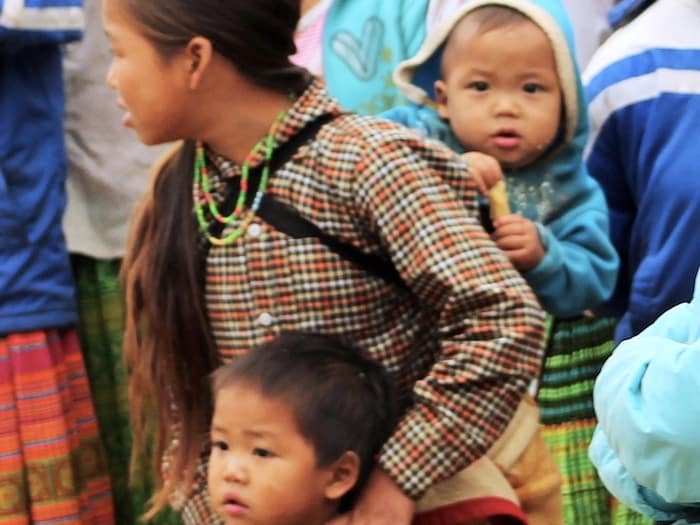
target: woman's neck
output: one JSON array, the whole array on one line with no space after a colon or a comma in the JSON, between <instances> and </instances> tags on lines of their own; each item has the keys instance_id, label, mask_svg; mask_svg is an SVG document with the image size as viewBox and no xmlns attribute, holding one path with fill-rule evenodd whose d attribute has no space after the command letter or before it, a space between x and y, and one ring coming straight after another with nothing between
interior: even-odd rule
<instances>
[{"instance_id":1,"label":"woman's neck","mask_svg":"<svg viewBox=\"0 0 700 525\"><path fill-rule=\"evenodd\" d=\"M210 110L210 117L206 131L199 137L208 147L239 165L243 163L257 143L268 134L279 115L290 106L289 95L261 90L253 96L249 96L240 91L235 94L236 103L223 104Z\"/></svg>"},{"instance_id":2,"label":"woman's neck","mask_svg":"<svg viewBox=\"0 0 700 525\"><path fill-rule=\"evenodd\" d=\"M289 94L258 86L236 71L226 60L215 57L210 66L210 73L197 91L195 99L187 104L197 110L190 111L191 119L190 136L207 144L208 147L239 165L243 163L250 152L259 141L268 134L278 116L291 105Z\"/></svg>"}]
</instances>

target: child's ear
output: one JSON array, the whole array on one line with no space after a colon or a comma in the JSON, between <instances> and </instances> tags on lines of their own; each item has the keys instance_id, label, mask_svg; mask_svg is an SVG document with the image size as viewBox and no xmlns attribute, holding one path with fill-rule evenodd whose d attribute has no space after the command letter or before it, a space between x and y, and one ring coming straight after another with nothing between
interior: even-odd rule
<instances>
[{"instance_id":1,"label":"child's ear","mask_svg":"<svg viewBox=\"0 0 700 525\"><path fill-rule=\"evenodd\" d=\"M448 99L447 94L446 83L442 80L437 80L434 84L436 103L436 108L438 113L441 117L445 119L449 119L449 115L447 107L447 103Z\"/></svg>"},{"instance_id":2,"label":"child's ear","mask_svg":"<svg viewBox=\"0 0 700 525\"><path fill-rule=\"evenodd\" d=\"M330 500L338 500L350 491L357 483L360 471L360 460L356 452L351 451L347 451L329 467L329 471L330 475L325 488L325 497Z\"/></svg>"},{"instance_id":3,"label":"child's ear","mask_svg":"<svg viewBox=\"0 0 700 525\"><path fill-rule=\"evenodd\" d=\"M187 69L188 81L188 85L191 90L197 89L202 81L203 77L211 62L213 53L213 47L210 40L201 36L197 36L192 38L185 48L185 66Z\"/></svg>"}]
</instances>

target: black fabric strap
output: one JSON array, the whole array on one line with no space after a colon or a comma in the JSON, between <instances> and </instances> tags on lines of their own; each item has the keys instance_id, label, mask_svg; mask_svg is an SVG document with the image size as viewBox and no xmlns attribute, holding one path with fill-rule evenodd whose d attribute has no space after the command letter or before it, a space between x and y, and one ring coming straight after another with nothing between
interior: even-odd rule
<instances>
[{"instance_id":1,"label":"black fabric strap","mask_svg":"<svg viewBox=\"0 0 700 525\"><path fill-rule=\"evenodd\" d=\"M382 279L387 283L406 289L406 285L390 260L378 255L366 253L352 244L342 241L324 232L312 222L304 217L294 208L273 198L269 195L264 195L259 208L256 213L261 219L279 231L293 238L316 238L331 251L365 271ZM280 168L305 144L311 141L325 124L333 120L337 115L325 114L309 123L298 133L274 152L270 160L270 174L274 173ZM229 215L233 210L239 194L239 186L235 185L219 207L222 215ZM249 186L251 190L258 187L262 173L263 165L249 170ZM213 221L208 232L214 237L220 237L225 225L218 221ZM251 206L255 192L249 190L246 205Z\"/></svg>"},{"instance_id":2,"label":"black fabric strap","mask_svg":"<svg viewBox=\"0 0 700 525\"><path fill-rule=\"evenodd\" d=\"M316 238L330 250L342 258L354 264L365 271L382 279L388 283L403 288L407 287L398 272L390 261L379 255L366 253L352 244L340 240L326 233L313 223L301 215L298 211L284 203L278 201L273 198L265 197L262 202L257 214L260 218L280 231L293 238Z\"/></svg>"}]
</instances>

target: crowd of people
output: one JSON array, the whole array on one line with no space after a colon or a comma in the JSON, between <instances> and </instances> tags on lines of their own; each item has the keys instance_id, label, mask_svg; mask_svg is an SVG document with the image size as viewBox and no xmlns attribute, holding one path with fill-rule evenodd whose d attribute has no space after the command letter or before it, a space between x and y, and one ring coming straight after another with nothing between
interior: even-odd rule
<instances>
[{"instance_id":1,"label":"crowd of people","mask_svg":"<svg viewBox=\"0 0 700 525\"><path fill-rule=\"evenodd\" d=\"M506 523L541 525L700 524L700 445L695 437L700 376L700 244L693 241L700 218L700 178L695 177L693 137L700 110L700 0L265 0L220 2L216 0L0 0L0 525L58 524L473 525Z\"/></svg>"}]
</instances>

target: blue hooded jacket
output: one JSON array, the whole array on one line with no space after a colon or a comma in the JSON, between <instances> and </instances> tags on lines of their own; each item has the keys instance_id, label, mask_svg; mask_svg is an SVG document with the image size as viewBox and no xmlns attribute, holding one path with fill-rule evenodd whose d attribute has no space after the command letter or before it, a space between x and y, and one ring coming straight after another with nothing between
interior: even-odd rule
<instances>
[{"instance_id":1,"label":"blue hooded jacket","mask_svg":"<svg viewBox=\"0 0 700 525\"><path fill-rule=\"evenodd\" d=\"M583 89L574 55L573 31L564 8L559 0L474 0L462 7L429 37L415 56L399 65L393 78L404 94L414 104L389 111L381 116L416 129L426 136L440 140L459 153L465 152L448 126L433 108L433 84L440 76L441 51L451 31L462 18L475 9L489 5L509 7L523 13L542 29L551 41L563 94L564 122L558 138L545 155L529 166L504 171L511 209L536 223L546 252L542 262L524 274L546 311L561 317L574 317L606 300L614 288L619 260L609 238L609 227L606 203L600 187L589 175L582 159L589 129Z\"/></svg>"},{"instance_id":2,"label":"blue hooded jacket","mask_svg":"<svg viewBox=\"0 0 700 525\"><path fill-rule=\"evenodd\" d=\"M700 223L700 180L698 163L700 98L700 0L656 0L628 24L614 32L595 54L583 76L592 126L592 138L587 151L587 165L592 176L601 184L609 205L612 241L621 257L621 267L616 288L612 296L599 310L620 317L615 336L617 343L638 334L666 310L691 298L693 289L688 285L694 277L700 257L700 245L697 234Z\"/></svg>"},{"instance_id":3,"label":"blue hooded jacket","mask_svg":"<svg viewBox=\"0 0 700 525\"><path fill-rule=\"evenodd\" d=\"M606 363L596 381L594 395L596 413L599 421L589 452L602 480L615 496L629 506L659 521L684 520L688 523L700 523L700 446L698 438L698 423L700 419L700 403L696 402L700 394L700 272L695 282L695 295L691 301L672 308L640 334L623 342Z\"/></svg>"},{"instance_id":4,"label":"blue hooded jacket","mask_svg":"<svg viewBox=\"0 0 700 525\"><path fill-rule=\"evenodd\" d=\"M0 23L17 22L16 26L0 26L0 335L67 326L77 323L75 294L69 258L63 236L61 223L65 202L66 157L63 134L64 101L60 43L79 37L80 3L73 0L53 0L42 5L53 8L52 16L42 17L37 1L29 2L29 20L37 24L35 28L23 25L20 17L10 19L8 11L1 14ZM69 20L63 28L55 25L61 11L61 4L65 7Z\"/></svg>"}]
</instances>

